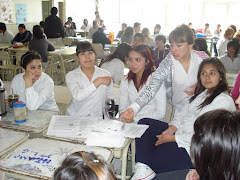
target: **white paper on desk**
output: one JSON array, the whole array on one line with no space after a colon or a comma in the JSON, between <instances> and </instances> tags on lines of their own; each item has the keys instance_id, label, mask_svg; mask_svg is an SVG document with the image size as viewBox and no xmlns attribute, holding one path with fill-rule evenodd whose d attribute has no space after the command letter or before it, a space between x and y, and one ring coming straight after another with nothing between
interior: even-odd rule
<instances>
[{"instance_id":1,"label":"white paper on desk","mask_svg":"<svg viewBox=\"0 0 240 180\"><path fill-rule=\"evenodd\" d=\"M113 134L98 132L93 132L91 133L90 133L86 141L85 140L86 145L93 146L111 147L119 148L124 146L124 143L126 139L121 135L119 134Z\"/></svg>"},{"instance_id":2,"label":"white paper on desk","mask_svg":"<svg viewBox=\"0 0 240 180\"><path fill-rule=\"evenodd\" d=\"M93 130L95 131L108 133L115 134L119 134L125 137L134 138L140 138L147 129L148 129L149 125L142 125L134 123L127 123L125 124L125 128L126 129L122 130L123 122L116 120L102 120L104 121L99 121L97 124L93 125Z\"/></svg>"},{"instance_id":3,"label":"white paper on desk","mask_svg":"<svg viewBox=\"0 0 240 180\"><path fill-rule=\"evenodd\" d=\"M47 135L51 136L64 137L84 138L86 138L88 135L92 130L92 125L97 123L98 122L98 118L81 118L77 117L67 116L53 115L47 133Z\"/></svg>"}]
</instances>

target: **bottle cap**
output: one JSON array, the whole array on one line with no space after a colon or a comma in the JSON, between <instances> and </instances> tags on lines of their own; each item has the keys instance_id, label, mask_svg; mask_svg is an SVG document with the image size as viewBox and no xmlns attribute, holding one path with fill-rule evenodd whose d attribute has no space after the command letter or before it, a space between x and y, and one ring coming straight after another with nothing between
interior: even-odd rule
<instances>
[{"instance_id":1,"label":"bottle cap","mask_svg":"<svg viewBox=\"0 0 240 180\"><path fill-rule=\"evenodd\" d=\"M18 101L14 103L13 106L14 108L18 108L26 106L24 105L26 104L22 101Z\"/></svg>"}]
</instances>

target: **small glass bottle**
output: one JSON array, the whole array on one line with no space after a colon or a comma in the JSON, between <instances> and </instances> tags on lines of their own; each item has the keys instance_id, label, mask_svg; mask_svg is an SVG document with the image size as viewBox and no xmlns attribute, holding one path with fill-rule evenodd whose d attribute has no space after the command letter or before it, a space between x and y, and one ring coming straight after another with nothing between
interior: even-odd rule
<instances>
[{"instance_id":1,"label":"small glass bottle","mask_svg":"<svg viewBox=\"0 0 240 180\"><path fill-rule=\"evenodd\" d=\"M17 102L13 104L14 116L16 124L17 123L22 123L26 121L26 108L25 103L21 101L17 101Z\"/></svg>"}]
</instances>

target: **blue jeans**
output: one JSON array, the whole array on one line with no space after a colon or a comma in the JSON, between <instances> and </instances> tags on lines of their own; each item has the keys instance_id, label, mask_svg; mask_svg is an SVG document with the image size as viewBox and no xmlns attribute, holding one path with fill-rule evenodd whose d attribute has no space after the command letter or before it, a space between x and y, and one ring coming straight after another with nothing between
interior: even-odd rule
<instances>
[{"instance_id":1,"label":"blue jeans","mask_svg":"<svg viewBox=\"0 0 240 180\"><path fill-rule=\"evenodd\" d=\"M136 141L136 162L140 162L145 164L152 168L155 173L159 173L180 170L187 169L191 169L193 168L190 157L185 149L186 148L179 148L175 142L170 142L162 144L155 146L155 141L156 143L157 139L156 135L160 134L168 128L168 124L167 123L152 119L146 118L139 120L138 124L144 124L149 125L149 127L146 131L141 138L137 138Z\"/></svg>"}]
</instances>

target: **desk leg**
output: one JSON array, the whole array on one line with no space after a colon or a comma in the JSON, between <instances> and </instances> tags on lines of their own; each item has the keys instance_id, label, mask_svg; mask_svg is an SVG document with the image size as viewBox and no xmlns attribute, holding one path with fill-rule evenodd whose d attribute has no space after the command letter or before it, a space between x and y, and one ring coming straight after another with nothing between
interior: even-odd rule
<instances>
[{"instance_id":1,"label":"desk leg","mask_svg":"<svg viewBox=\"0 0 240 180\"><path fill-rule=\"evenodd\" d=\"M122 165L121 176L121 180L125 180L126 178L127 164L127 158L129 146L131 144L129 144L123 149L122 156Z\"/></svg>"},{"instance_id":2,"label":"desk leg","mask_svg":"<svg viewBox=\"0 0 240 180\"><path fill-rule=\"evenodd\" d=\"M131 153L132 167L132 173L134 173L135 161L136 147L136 143L134 138L131 143Z\"/></svg>"}]
</instances>

